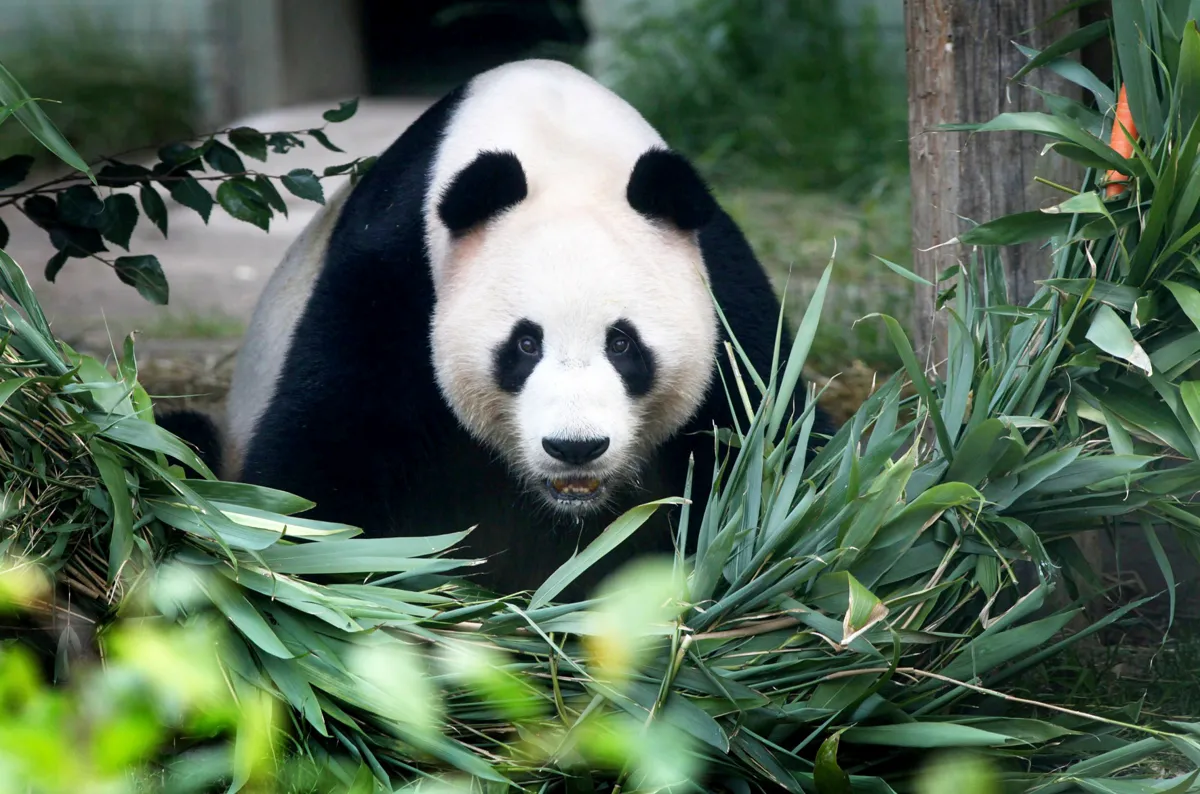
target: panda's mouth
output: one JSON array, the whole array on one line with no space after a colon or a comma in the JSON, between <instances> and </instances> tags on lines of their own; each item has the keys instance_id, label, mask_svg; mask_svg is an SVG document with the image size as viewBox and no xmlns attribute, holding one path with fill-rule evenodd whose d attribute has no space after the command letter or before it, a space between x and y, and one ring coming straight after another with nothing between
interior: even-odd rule
<instances>
[{"instance_id":1,"label":"panda's mouth","mask_svg":"<svg viewBox=\"0 0 1200 794\"><path fill-rule=\"evenodd\" d=\"M602 484L599 478L580 476L548 478L546 484L557 500L573 502L588 501L596 498L600 493Z\"/></svg>"}]
</instances>

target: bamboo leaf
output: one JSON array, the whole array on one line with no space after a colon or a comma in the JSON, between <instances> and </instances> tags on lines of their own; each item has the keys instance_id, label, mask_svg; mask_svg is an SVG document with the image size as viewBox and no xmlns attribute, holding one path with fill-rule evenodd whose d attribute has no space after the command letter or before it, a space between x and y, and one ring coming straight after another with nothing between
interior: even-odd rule
<instances>
[{"instance_id":1,"label":"bamboo leaf","mask_svg":"<svg viewBox=\"0 0 1200 794\"><path fill-rule=\"evenodd\" d=\"M770 424L766 430L767 438L772 440L776 439L791 400L789 398L798 382L815 336L832 271L832 262L825 269L813 293L800 325L795 334L791 351L782 377L778 386L778 392L781 398L776 401L773 409Z\"/></svg>"},{"instance_id":2,"label":"bamboo leaf","mask_svg":"<svg viewBox=\"0 0 1200 794\"><path fill-rule=\"evenodd\" d=\"M1000 419L990 418L970 429L963 437L957 448L954 461L947 470L944 479L947 483L958 482L971 486L977 486L991 470L997 459L994 452L1002 438L1007 438L1008 428Z\"/></svg>"},{"instance_id":3,"label":"bamboo leaf","mask_svg":"<svg viewBox=\"0 0 1200 794\"><path fill-rule=\"evenodd\" d=\"M1113 90L1078 61L1070 58L1061 57L1053 60L1045 65L1047 69L1092 93L1100 107L1109 108L1115 106L1116 98ZM1036 57L1039 51L1014 42L1017 49L1028 58Z\"/></svg>"},{"instance_id":4,"label":"bamboo leaf","mask_svg":"<svg viewBox=\"0 0 1200 794\"><path fill-rule=\"evenodd\" d=\"M349 539L326 543L278 544L259 552L260 560L274 571L291 574L322 574L383 572L404 570L419 558L436 554L446 550L467 536L469 531L444 535L423 537L368 538Z\"/></svg>"},{"instance_id":5,"label":"bamboo leaf","mask_svg":"<svg viewBox=\"0 0 1200 794\"><path fill-rule=\"evenodd\" d=\"M986 123L978 126L978 131L1008 131L1025 132L1043 135L1074 144L1083 148L1106 163L1108 167L1126 175L1140 176L1143 170L1132 161L1125 159L1096 137L1086 132L1075 122L1038 112L1010 112L1003 113ZM1139 129L1143 129L1139 123Z\"/></svg>"},{"instance_id":6,"label":"bamboo leaf","mask_svg":"<svg viewBox=\"0 0 1200 794\"><path fill-rule=\"evenodd\" d=\"M1103 304L1096 310L1086 338L1106 353L1127 362L1149 376L1153 371L1150 359L1142 347L1135 341L1129 328L1109 306Z\"/></svg>"},{"instance_id":7,"label":"bamboo leaf","mask_svg":"<svg viewBox=\"0 0 1200 794\"><path fill-rule=\"evenodd\" d=\"M267 623L259 612L238 589L230 586L218 580L210 580L200 585L214 604L247 639L263 651L281 659L290 659L294 657Z\"/></svg>"},{"instance_id":8,"label":"bamboo leaf","mask_svg":"<svg viewBox=\"0 0 1200 794\"><path fill-rule=\"evenodd\" d=\"M1074 219L1069 215L1050 214L1040 211L1029 211L1010 214L976 226L958 236L958 242L968 245L992 246L1013 245L1058 236L1065 236L1069 231Z\"/></svg>"},{"instance_id":9,"label":"bamboo leaf","mask_svg":"<svg viewBox=\"0 0 1200 794\"><path fill-rule=\"evenodd\" d=\"M848 586L848 608L843 620L841 645L849 645L856 638L887 616L889 609L872 593L866 588L850 573L845 573Z\"/></svg>"},{"instance_id":10,"label":"bamboo leaf","mask_svg":"<svg viewBox=\"0 0 1200 794\"><path fill-rule=\"evenodd\" d=\"M1200 331L1200 291L1178 282L1170 281L1163 281L1163 285L1171 292L1177 303L1196 328Z\"/></svg>"},{"instance_id":11,"label":"bamboo leaf","mask_svg":"<svg viewBox=\"0 0 1200 794\"><path fill-rule=\"evenodd\" d=\"M1157 139L1162 133L1161 115L1153 73L1152 56L1146 46L1148 34L1145 23L1146 18L1141 0L1112 0L1113 29L1120 74L1127 88L1129 106L1137 129L1151 139Z\"/></svg>"},{"instance_id":12,"label":"bamboo leaf","mask_svg":"<svg viewBox=\"0 0 1200 794\"><path fill-rule=\"evenodd\" d=\"M975 503L982 503L983 497L975 488L961 482L945 482L927 489L882 526L875 538L873 548L886 548L897 543L910 544L944 514L946 510Z\"/></svg>"},{"instance_id":13,"label":"bamboo leaf","mask_svg":"<svg viewBox=\"0 0 1200 794\"><path fill-rule=\"evenodd\" d=\"M842 735L844 741L855 744L880 745L895 747L930 749L938 748L985 747L1001 747L1019 742L1010 736L950 722L941 723L931 722L911 722L899 724L847 728Z\"/></svg>"},{"instance_id":14,"label":"bamboo leaf","mask_svg":"<svg viewBox=\"0 0 1200 794\"><path fill-rule=\"evenodd\" d=\"M88 413L84 418L99 427L101 435L111 440L128 444L140 448L165 454L186 465L210 479L216 479L213 474L188 446L167 431L154 424L130 418L114 417Z\"/></svg>"},{"instance_id":15,"label":"bamboo leaf","mask_svg":"<svg viewBox=\"0 0 1200 794\"><path fill-rule=\"evenodd\" d=\"M44 146L67 164L86 175L94 184L96 180L92 171L40 107L37 100L32 99L14 76L2 65L0 65L0 105L10 110L13 116Z\"/></svg>"},{"instance_id":16,"label":"bamboo leaf","mask_svg":"<svg viewBox=\"0 0 1200 794\"><path fill-rule=\"evenodd\" d=\"M933 283L913 272L891 261L877 255L872 255L877 259L894 272L903 277L915 283L930 287L934 287Z\"/></svg>"},{"instance_id":17,"label":"bamboo leaf","mask_svg":"<svg viewBox=\"0 0 1200 794\"><path fill-rule=\"evenodd\" d=\"M109 540L108 573L108 583L116 582L118 573L129 559L134 546L132 504L129 490L125 478L125 473L113 448L98 439L92 439L90 446L92 455L105 487L109 494L113 509L111 534Z\"/></svg>"},{"instance_id":18,"label":"bamboo leaf","mask_svg":"<svg viewBox=\"0 0 1200 794\"><path fill-rule=\"evenodd\" d=\"M1092 279L1056 279L1043 280L1040 283L1076 297L1086 297L1127 313L1132 312L1136 302L1143 294L1141 290L1130 286Z\"/></svg>"},{"instance_id":19,"label":"bamboo leaf","mask_svg":"<svg viewBox=\"0 0 1200 794\"><path fill-rule=\"evenodd\" d=\"M898 322L892 317L882 314L871 314L865 318L880 317L884 322L892 341L898 352L911 381L920 396L925 402L926 408L934 425L940 449L943 455L952 460L952 445L940 412L938 401L934 397L932 390L917 359L910 342Z\"/></svg>"},{"instance_id":20,"label":"bamboo leaf","mask_svg":"<svg viewBox=\"0 0 1200 794\"><path fill-rule=\"evenodd\" d=\"M306 511L315 506L312 501L279 490L246 483L211 480L188 480L188 486L193 492L206 499L276 513L285 516ZM170 494L167 488L159 487L150 491L165 496Z\"/></svg>"},{"instance_id":21,"label":"bamboo leaf","mask_svg":"<svg viewBox=\"0 0 1200 794\"><path fill-rule=\"evenodd\" d=\"M1047 642L1067 625L1077 612L1072 610L991 634L983 634L965 645L955 658L940 671L941 675L955 680L966 681L984 672L994 670L1006 662L1028 654Z\"/></svg>"},{"instance_id":22,"label":"bamboo leaf","mask_svg":"<svg viewBox=\"0 0 1200 794\"><path fill-rule=\"evenodd\" d=\"M1181 397L1188 414L1197 428L1200 428L1200 382L1196 381L1187 381L1179 383L1180 393Z\"/></svg>"},{"instance_id":23,"label":"bamboo leaf","mask_svg":"<svg viewBox=\"0 0 1200 794\"><path fill-rule=\"evenodd\" d=\"M1061 493L1079 490L1118 477L1134 473L1158 458L1153 456L1129 455L1092 455L1074 460L1060 470L1029 489L1030 495Z\"/></svg>"},{"instance_id":24,"label":"bamboo leaf","mask_svg":"<svg viewBox=\"0 0 1200 794\"><path fill-rule=\"evenodd\" d=\"M28 384L35 382L35 378L31 377L16 377L14 378L8 378L0 382L0 409L2 409L9 399L20 390Z\"/></svg>"},{"instance_id":25,"label":"bamboo leaf","mask_svg":"<svg viewBox=\"0 0 1200 794\"><path fill-rule=\"evenodd\" d=\"M1197 21L1194 17L1187 20L1183 30L1175 87L1175 98L1176 112L1181 122L1185 125L1191 120L1200 119L1200 31L1197 26Z\"/></svg>"},{"instance_id":26,"label":"bamboo leaf","mask_svg":"<svg viewBox=\"0 0 1200 794\"><path fill-rule=\"evenodd\" d=\"M819 794L851 794L852 789L849 777L837 762L837 755L841 732L836 732L822 742L816 756L814 770L814 778Z\"/></svg>"},{"instance_id":27,"label":"bamboo leaf","mask_svg":"<svg viewBox=\"0 0 1200 794\"><path fill-rule=\"evenodd\" d=\"M1110 23L1106 19L1095 22L1073 31L1067 35L1051 44L1028 60L1009 80L1015 81L1032 71L1045 65L1056 59L1081 49L1107 35Z\"/></svg>"},{"instance_id":28,"label":"bamboo leaf","mask_svg":"<svg viewBox=\"0 0 1200 794\"><path fill-rule=\"evenodd\" d=\"M627 539L662 505L682 504L683 500L679 498L668 498L650 502L631 509L618 518L581 552L574 555L556 570L538 589L530 601L528 609L532 610L545 605L583 573Z\"/></svg>"}]
</instances>

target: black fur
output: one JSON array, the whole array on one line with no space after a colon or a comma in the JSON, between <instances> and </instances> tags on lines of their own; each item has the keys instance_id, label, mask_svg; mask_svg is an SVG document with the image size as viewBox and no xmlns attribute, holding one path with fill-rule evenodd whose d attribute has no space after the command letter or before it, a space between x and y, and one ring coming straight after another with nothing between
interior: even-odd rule
<instances>
[{"instance_id":1,"label":"black fur","mask_svg":"<svg viewBox=\"0 0 1200 794\"><path fill-rule=\"evenodd\" d=\"M730 410L719 377L693 420L648 463L639 487L619 495L609 509L576 522L556 515L517 483L500 457L469 436L452 414L436 387L429 344L434 295L423 234L422 203L439 138L465 93L460 87L435 104L381 156L348 198L327 244L324 266L298 324L274 396L245 452L243 480L296 493L317 502L310 517L356 524L369 536L440 534L478 526L457 556L489 556L488 565L473 570L477 581L504 592L535 587L624 510L650 499L682 494L690 452L695 455L693 527L703 513L713 461L713 438L695 433L731 424ZM779 304L769 282L735 223L712 202L707 221L701 222L711 197L690 166L672 153L647 153L628 182L633 207L686 228L695 226L715 294L760 375L769 378ZM665 510L562 595L568 599L587 594L608 570L634 555L671 550L670 514ZM451 192L450 216L458 228L480 212L457 208ZM719 346L712 352L728 375L728 364ZM817 432L828 428L822 415Z\"/></svg>"},{"instance_id":2,"label":"black fur","mask_svg":"<svg viewBox=\"0 0 1200 794\"><path fill-rule=\"evenodd\" d=\"M689 162L679 153L664 149L651 149L640 156L633 169L627 187L627 200L633 209L651 219L666 221L683 231L694 231L709 222L718 208L704 181Z\"/></svg>"},{"instance_id":3,"label":"black fur","mask_svg":"<svg viewBox=\"0 0 1200 794\"><path fill-rule=\"evenodd\" d=\"M643 397L652 390L656 372L656 359L650 348L643 343L635 327L628 320L618 320L609 330L606 342L608 347L607 358L621 377L627 393L632 397ZM627 340L627 349L620 351L614 350L614 345L621 339Z\"/></svg>"},{"instance_id":4,"label":"black fur","mask_svg":"<svg viewBox=\"0 0 1200 794\"><path fill-rule=\"evenodd\" d=\"M155 423L173 434L195 449L201 461L219 477L219 468L222 455L222 444L219 431L215 423L207 414L200 411L184 409L159 411L155 409Z\"/></svg>"},{"instance_id":5,"label":"black fur","mask_svg":"<svg viewBox=\"0 0 1200 794\"><path fill-rule=\"evenodd\" d=\"M521 202L527 196L527 185L524 171L516 155L510 152L482 152L467 166L459 172L440 197L438 208L438 215L454 236L460 236Z\"/></svg>"},{"instance_id":6,"label":"black fur","mask_svg":"<svg viewBox=\"0 0 1200 794\"><path fill-rule=\"evenodd\" d=\"M541 358L541 346L543 342L543 330L540 325L528 320L521 320L515 324L509 338L493 352L493 374L499 388L503 391L513 394L519 393ZM522 340L531 340L536 348L532 351L521 350Z\"/></svg>"}]
</instances>

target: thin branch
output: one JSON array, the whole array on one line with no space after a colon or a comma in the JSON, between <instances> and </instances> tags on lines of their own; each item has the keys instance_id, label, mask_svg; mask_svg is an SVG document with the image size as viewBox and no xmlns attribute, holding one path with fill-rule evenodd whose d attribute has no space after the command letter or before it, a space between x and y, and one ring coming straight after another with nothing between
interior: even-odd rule
<instances>
[{"instance_id":1,"label":"thin branch","mask_svg":"<svg viewBox=\"0 0 1200 794\"><path fill-rule=\"evenodd\" d=\"M43 182L27 190L9 194L0 194L0 208L11 205L22 198L38 194L58 192L62 185L74 182L81 182L90 184L90 180L81 172L72 172ZM103 156L87 166L95 173L100 165L107 163L117 164L119 158L145 151L156 150L162 148L151 145L132 148L113 155ZM286 135L297 136L309 134L314 130L324 132L327 124L302 130L267 132L260 133L268 138L277 135ZM227 136L234 128L226 128L210 133L177 140L177 143L214 139L218 136ZM158 181L171 178L168 174L161 177L149 177ZM243 172L248 174L258 172ZM357 161L364 158L356 158Z\"/></svg>"}]
</instances>

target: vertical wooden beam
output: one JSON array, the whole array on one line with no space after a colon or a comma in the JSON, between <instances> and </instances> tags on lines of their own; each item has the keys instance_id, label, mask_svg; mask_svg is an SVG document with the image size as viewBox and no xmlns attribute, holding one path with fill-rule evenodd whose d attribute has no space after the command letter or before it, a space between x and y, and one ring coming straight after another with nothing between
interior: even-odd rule
<instances>
[{"instance_id":1,"label":"vertical wooden beam","mask_svg":"<svg viewBox=\"0 0 1200 794\"><path fill-rule=\"evenodd\" d=\"M965 257L961 246L941 246L971 226L963 217L978 224L1006 214L1051 205L1068 196L1034 182L1035 175L1073 188L1083 175L1061 157L1040 157L1044 141L1025 133L965 133L936 131L940 124L984 122L1003 112L1042 109L1041 99L1029 86L1080 99L1078 88L1042 69L1013 84L1010 79L1026 61L1014 42L1039 50L1078 27L1078 12L1065 13L1053 22L1046 22L1072 5L1070 0L905 0L907 55L914 270L929 280ZM1011 302L1026 302L1049 271L1048 253L1032 243L1004 250ZM916 293L914 343L928 365L938 368L945 357L945 323L934 312L936 292L920 287Z\"/></svg>"}]
</instances>

